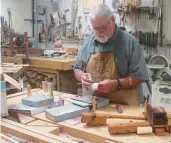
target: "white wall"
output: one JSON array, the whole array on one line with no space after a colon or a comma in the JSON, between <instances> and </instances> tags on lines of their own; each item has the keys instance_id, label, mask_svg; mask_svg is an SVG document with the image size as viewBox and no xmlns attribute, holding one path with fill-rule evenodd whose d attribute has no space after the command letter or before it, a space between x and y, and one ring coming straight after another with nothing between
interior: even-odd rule
<instances>
[{"instance_id":1,"label":"white wall","mask_svg":"<svg viewBox=\"0 0 171 143\"><path fill-rule=\"evenodd\" d=\"M31 4L31 0L1 0L1 16L5 16L5 17L7 21L7 25L8 23L8 17L7 8L10 8L12 17L12 28L17 32L23 34L21 33L28 32L29 37L30 36L32 36L32 23L30 22L24 21L24 19L31 19L32 17Z\"/></svg>"},{"instance_id":2,"label":"white wall","mask_svg":"<svg viewBox=\"0 0 171 143\"><path fill-rule=\"evenodd\" d=\"M58 2L56 1L50 2L52 1L37 0L36 0L36 4L37 6L41 6L45 8L46 6L47 18L47 24L46 21L46 17L45 19L46 14L44 15L40 15L37 13L35 14L35 18L38 20L43 20L43 21L45 25L45 29L46 27L46 23L48 27L49 23L50 25L50 13L52 13L56 11L58 11L59 7L58 9ZM37 31L38 29L38 34L40 32L41 24L38 24L37 29L38 27ZM35 35L37 33L36 30L36 28L35 29ZM35 26L36 27L36 24Z\"/></svg>"}]
</instances>

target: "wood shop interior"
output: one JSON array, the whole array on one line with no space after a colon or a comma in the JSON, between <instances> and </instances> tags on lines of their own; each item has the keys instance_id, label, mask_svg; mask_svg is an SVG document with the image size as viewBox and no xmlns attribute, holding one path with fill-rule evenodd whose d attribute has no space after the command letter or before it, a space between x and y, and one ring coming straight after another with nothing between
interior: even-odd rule
<instances>
[{"instance_id":1,"label":"wood shop interior","mask_svg":"<svg viewBox=\"0 0 171 143\"><path fill-rule=\"evenodd\" d=\"M1 25L0 29L1 35L1 67L0 71L1 77L0 83L1 95L1 118L0 122L1 128L1 141L5 143L117 143L151 143L155 142L166 143L171 143L171 16L170 12L171 6L171 0L0 0L1 10L0 16L1 18Z\"/></svg>"}]
</instances>

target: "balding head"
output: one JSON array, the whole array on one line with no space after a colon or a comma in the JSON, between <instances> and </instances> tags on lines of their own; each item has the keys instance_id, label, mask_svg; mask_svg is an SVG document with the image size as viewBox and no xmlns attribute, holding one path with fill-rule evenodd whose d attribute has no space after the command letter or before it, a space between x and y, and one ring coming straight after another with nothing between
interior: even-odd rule
<instances>
[{"instance_id":1,"label":"balding head","mask_svg":"<svg viewBox=\"0 0 171 143\"><path fill-rule=\"evenodd\" d=\"M110 8L106 5L99 4L101 5L98 5L92 9L89 15L90 20L91 24L92 27L95 33L96 37L96 38L99 42L104 43L108 41L112 36L115 30L115 19L112 12L111 12Z\"/></svg>"}]
</instances>

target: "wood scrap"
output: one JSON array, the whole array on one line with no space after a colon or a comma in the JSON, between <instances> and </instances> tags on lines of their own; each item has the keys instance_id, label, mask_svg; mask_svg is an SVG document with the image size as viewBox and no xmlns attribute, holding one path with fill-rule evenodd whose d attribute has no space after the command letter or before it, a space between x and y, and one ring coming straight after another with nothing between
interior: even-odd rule
<instances>
[{"instance_id":1,"label":"wood scrap","mask_svg":"<svg viewBox=\"0 0 171 143\"><path fill-rule=\"evenodd\" d=\"M166 118L168 119L166 119L168 126L171 126L171 113L168 114L168 112Z\"/></svg>"},{"instance_id":2,"label":"wood scrap","mask_svg":"<svg viewBox=\"0 0 171 143\"><path fill-rule=\"evenodd\" d=\"M115 134L130 133L136 133L137 131L137 127L145 127L150 126L150 123L146 121L142 122L133 122L127 123L117 124L119 123L113 124L108 124L108 129L110 133L111 134Z\"/></svg>"},{"instance_id":3,"label":"wood scrap","mask_svg":"<svg viewBox=\"0 0 171 143\"><path fill-rule=\"evenodd\" d=\"M6 140L11 142L12 143L21 143L17 141L1 133L0 132L0 136Z\"/></svg>"},{"instance_id":4,"label":"wood scrap","mask_svg":"<svg viewBox=\"0 0 171 143\"><path fill-rule=\"evenodd\" d=\"M150 123L152 127L165 127L166 125L166 114L167 114L165 110L161 107L153 106L149 104L147 104L147 119Z\"/></svg>"},{"instance_id":5,"label":"wood scrap","mask_svg":"<svg viewBox=\"0 0 171 143\"><path fill-rule=\"evenodd\" d=\"M138 135L145 134L150 134L154 131L153 130L151 126L147 127L137 127L137 133Z\"/></svg>"},{"instance_id":6,"label":"wood scrap","mask_svg":"<svg viewBox=\"0 0 171 143\"><path fill-rule=\"evenodd\" d=\"M118 114L114 115L115 114L111 115L113 114L100 113L96 113L96 115L93 119L92 117L92 113L88 112L87 113L85 112L83 113L82 114L81 122L84 123L86 123L88 125L102 125L106 124L107 118L113 118L126 119L141 120L145 120L145 116L141 115L143 116L140 115L138 116L128 115L122 115Z\"/></svg>"},{"instance_id":7,"label":"wood scrap","mask_svg":"<svg viewBox=\"0 0 171 143\"><path fill-rule=\"evenodd\" d=\"M7 75L8 74L3 73L4 80L9 83L16 87L17 89L21 90L21 85L14 79Z\"/></svg>"},{"instance_id":8,"label":"wood scrap","mask_svg":"<svg viewBox=\"0 0 171 143\"><path fill-rule=\"evenodd\" d=\"M56 136L52 134L45 132L44 132L40 130L35 130L35 128L27 128L27 126L2 118L0 123L1 129L2 132L11 134L18 137L22 138L26 140L34 142L49 143L49 142L54 143L58 143L56 142L63 143L67 143L71 142L74 143L78 143L74 141L72 141L72 140L68 138L64 138L59 136Z\"/></svg>"},{"instance_id":9,"label":"wood scrap","mask_svg":"<svg viewBox=\"0 0 171 143\"><path fill-rule=\"evenodd\" d=\"M155 131L156 136L164 136L165 134L165 128L154 128L154 133Z\"/></svg>"}]
</instances>

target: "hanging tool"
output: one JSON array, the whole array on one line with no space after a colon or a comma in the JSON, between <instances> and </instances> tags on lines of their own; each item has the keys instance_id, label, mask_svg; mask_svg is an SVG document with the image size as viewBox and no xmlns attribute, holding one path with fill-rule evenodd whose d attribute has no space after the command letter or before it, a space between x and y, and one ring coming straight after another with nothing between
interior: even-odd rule
<instances>
[{"instance_id":1,"label":"hanging tool","mask_svg":"<svg viewBox=\"0 0 171 143\"><path fill-rule=\"evenodd\" d=\"M9 21L9 28L12 28L12 23L11 12L9 8L7 9Z\"/></svg>"},{"instance_id":2,"label":"hanging tool","mask_svg":"<svg viewBox=\"0 0 171 143\"><path fill-rule=\"evenodd\" d=\"M159 0L160 14L160 42L159 44L162 48L163 44L163 0Z\"/></svg>"}]
</instances>

